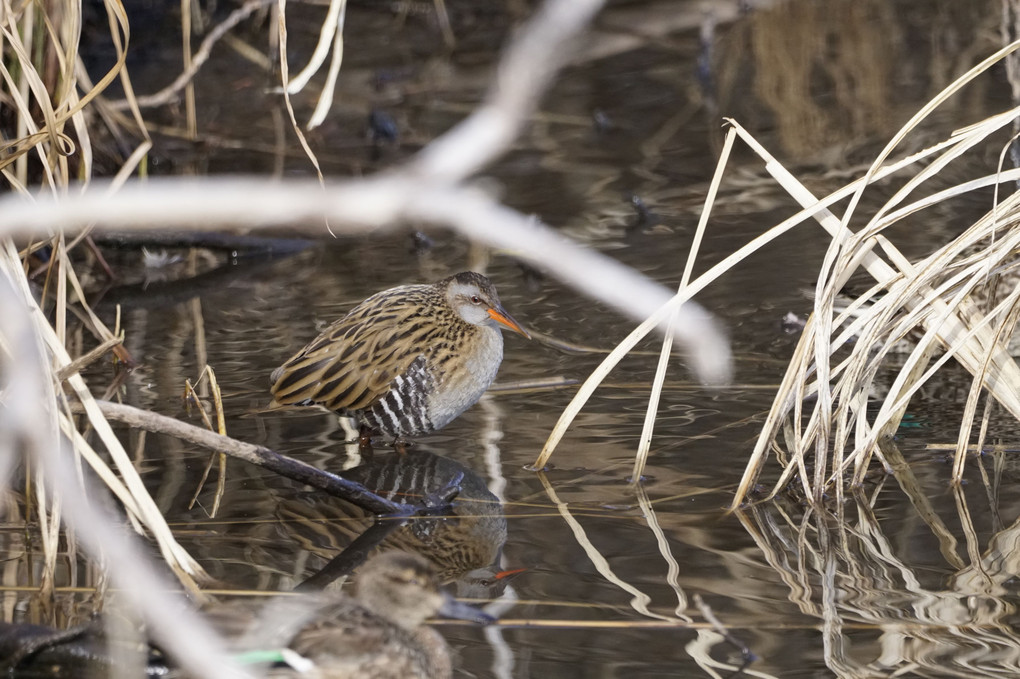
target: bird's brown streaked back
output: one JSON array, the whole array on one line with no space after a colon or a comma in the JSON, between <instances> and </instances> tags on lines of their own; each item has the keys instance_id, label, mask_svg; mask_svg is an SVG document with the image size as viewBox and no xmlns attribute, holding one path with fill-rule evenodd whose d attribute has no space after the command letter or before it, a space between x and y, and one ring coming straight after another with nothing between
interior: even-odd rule
<instances>
[{"instance_id":1,"label":"bird's brown streaked back","mask_svg":"<svg viewBox=\"0 0 1020 679\"><path fill-rule=\"evenodd\" d=\"M329 326L323 333L274 372L272 390L275 399L282 404L318 404L335 411L358 410L371 406L387 391L396 376L404 373L415 359L422 353L420 348L432 340L439 330L437 326L416 321L424 308L431 307L434 294L427 285L408 285L384 291L370 297L344 317Z\"/></svg>"}]
</instances>

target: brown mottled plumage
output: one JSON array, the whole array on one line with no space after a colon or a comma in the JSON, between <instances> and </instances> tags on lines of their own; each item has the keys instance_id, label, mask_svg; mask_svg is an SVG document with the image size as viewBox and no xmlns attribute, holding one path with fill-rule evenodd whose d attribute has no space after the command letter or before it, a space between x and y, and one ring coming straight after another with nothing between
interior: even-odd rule
<instances>
[{"instance_id":1,"label":"brown mottled plumage","mask_svg":"<svg viewBox=\"0 0 1020 679\"><path fill-rule=\"evenodd\" d=\"M370 296L271 374L271 390L276 404L320 405L334 411L356 416L362 425L400 438L440 430L478 400L494 379L503 355L500 325L529 336L502 307L493 284L485 277L473 272L463 272L433 284L400 286Z\"/></svg>"},{"instance_id":2,"label":"brown mottled plumage","mask_svg":"<svg viewBox=\"0 0 1020 679\"><path fill-rule=\"evenodd\" d=\"M443 583L456 583L456 592L489 593L485 584L500 584L499 568L492 568L507 539L507 523L499 499L488 490L485 480L469 467L454 460L418 449L413 449L402 454L364 456L360 465L344 470L343 476L394 502L413 504L457 486L457 499L442 516L418 517L395 529L379 544L378 551L403 551L420 554L432 563ZM307 550L309 559L305 566L305 574L316 571L349 545L376 522L375 514L316 491L281 496L275 503L274 518L287 530L287 537ZM277 573L284 581L303 574L284 569Z\"/></svg>"},{"instance_id":3,"label":"brown mottled plumage","mask_svg":"<svg viewBox=\"0 0 1020 679\"><path fill-rule=\"evenodd\" d=\"M468 619L483 623L492 621L483 612L454 600L440 591L438 577L430 563L420 556L401 552L387 552L371 558L359 570L355 597L336 593L322 592L277 597L266 602L238 600L207 609L207 616L216 628L230 639L232 650L237 653L255 653L287 648L312 665L302 669L278 668L269 672L272 677L310 677L320 679L448 679L452 670L448 647L440 634L423 623L437 614Z\"/></svg>"}]
</instances>

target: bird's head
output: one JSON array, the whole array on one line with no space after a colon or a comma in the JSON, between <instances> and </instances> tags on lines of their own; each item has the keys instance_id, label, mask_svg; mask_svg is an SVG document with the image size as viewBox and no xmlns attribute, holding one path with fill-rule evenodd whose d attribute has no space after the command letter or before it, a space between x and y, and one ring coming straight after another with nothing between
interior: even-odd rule
<instances>
[{"instance_id":1,"label":"bird's head","mask_svg":"<svg viewBox=\"0 0 1020 679\"><path fill-rule=\"evenodd\" d=\"M438 285L445 285L445 296L450 307L466 322L476 325L489 325L495 327L503 326L530 339L530 335L504 310L500 302L495 288L489 279L482 275L474 272L462 272L443 281Z\"/></svg>"}]
</instances>

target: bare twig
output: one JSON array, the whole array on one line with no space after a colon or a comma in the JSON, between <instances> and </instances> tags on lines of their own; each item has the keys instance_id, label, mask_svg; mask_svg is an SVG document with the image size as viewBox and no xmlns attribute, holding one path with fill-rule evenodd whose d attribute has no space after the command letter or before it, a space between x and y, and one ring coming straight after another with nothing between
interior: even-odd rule
<instances>
[{"instance_id":1,"label":"bare twig","mask_svg":"<svg viewBox=\"0 0 1020 679\"><path fill-rule=\"evenodd\" d=\"M267 448L243 442L169 417L130 406L106 401L96 401L104 416L111 420L149 431L169 435L259 466L292 479L334 494L376 514L383 515L404 515L409 513L408 506L394 503L369 491L361 485L347 480L302 462L279 454Z\"/></svg>"},{"instance_id":2,"label":"bare twig","mask_svg":"<svg viewBox=\"0 0 1020 679\"><path fill-rule=\"evenodd\" d=\"M181 92L191 81L209 58L214 45L228 32L259 9L273 4L277 0L249 0L245 4L235 10L209 32L203 40L197 52L193 55L187 68L169 85L155 93L135 97L135 104L141 108L150 108L164 105L175 101ZM132 107L131 101L127 99L106 102L106 105L115 110L124 110Z\"/></svg>"},{"instance_id":3,"label":"bare twig","mask_svg":"<svg viewBox=\"0 0 1020 679\"><path fill-rule=\"evenodd\" d=\"M272 181L236 178L204 177L199 180L183 178L152 178L144 184L129 184L111 197L95 182L89 190L57 200L43 198L30 204L9 196L0 198L0 233L44 233L57 224L69 229L100 221L108 228L172 226L186 231L243 223L249 228L290 224L300 233L322 233L318 220L326 215L334 229L349 233L363 233L414 220L447 223L474 240L515 251L522 258L539 265L580 290L611 305L633 318L644 320L672 298L670 291L634 270L602 254L583 247L471 188L438 189L413 180L407 173L396 173L373 179L353 180L324 189L314 181ZM728 342L702 307L687 301L682 308L673 331L677 342L685 349L699 378L708 383L728 382L731 370Z\"/></svg>"},{"instance_id":4,"label":"bare twig","mask_svg":"<svg viewBox=\"0 0 1020 679\"><path fill-rule=\"evenodd\" d=\"M120 337L111 337L90 351L76 359L71 363L57 371L56 376L59 381L67 379L70 375L78 373L99 359L109 351L115 347L121 345L122 341Z\"/></svg>"}]
</instances>

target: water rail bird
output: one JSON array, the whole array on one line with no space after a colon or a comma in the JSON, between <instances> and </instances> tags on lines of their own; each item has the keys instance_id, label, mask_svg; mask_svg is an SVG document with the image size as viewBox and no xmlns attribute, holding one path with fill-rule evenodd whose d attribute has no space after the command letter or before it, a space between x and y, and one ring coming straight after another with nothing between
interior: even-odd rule
<instances>
[{"instance_id":1,"label":"water rail bird","mask_svg":"<svg viewBox=\"0 0 1020 679\"><path fill-rule=\"evenodd\" d=\"M318 405L341 414L354 416L361 423L364 443L369 432L378 432L403 439L443 428L481 398L494 379L503 357L502 326L529 338L529 334L504 310L491 280L476 272L463 272L434 283L399 286L370 296L271 373L272 407L280 405Z\"/></svg>"}]
</instances>

